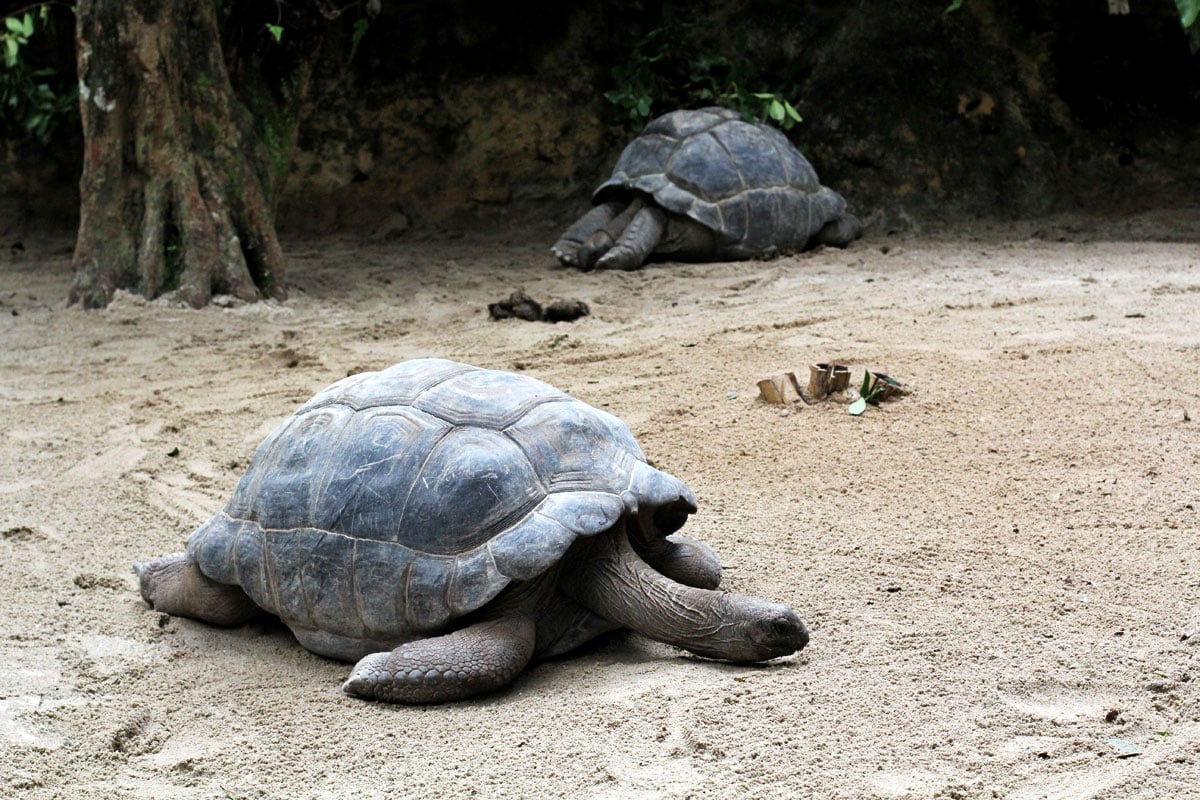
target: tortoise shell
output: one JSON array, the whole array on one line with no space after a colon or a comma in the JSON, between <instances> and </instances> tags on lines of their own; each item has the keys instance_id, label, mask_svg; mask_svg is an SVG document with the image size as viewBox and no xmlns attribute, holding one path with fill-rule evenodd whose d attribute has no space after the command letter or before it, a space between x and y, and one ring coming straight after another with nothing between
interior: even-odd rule
<instances>
[{"instance_id":1,"label":"tortoise shell","mask_svg":"<svg viewBox=\"0 0 1200 800\"><path fill-rule=\"evenodd\" d=\"M587 405L534 378L426 358L343 379L314 396L259 446L226 507L192 534L186 547L205 575L219 582L239 585L259 605L293 627L357 638L406 640L441 630L452 620L484 606L512 582L532 579L553 566L576 540L608 531L625 516L670 511L656 536L670 534L696 509L693 494L681 481L650 466L626 425L610 414Z\"/></svg>"},{"instance_id":2,"label":"tortoise shell","mask_svg":"<svg viewBox=\"0 0 1200 800\"><path fill-rule=\"evenodd\" d=\"M802 249L816 232L845 213L846 204L841 195L821 185L813 167L778 129L749 122L732 109L716 108L673 111L654 120L622 152L610 178L594 192L593 204L629 199L636 195L647 197L667 211L691 218L716 233L719 240L718 257L747 258L781 249Z\"/></svg>"}]
</instances>

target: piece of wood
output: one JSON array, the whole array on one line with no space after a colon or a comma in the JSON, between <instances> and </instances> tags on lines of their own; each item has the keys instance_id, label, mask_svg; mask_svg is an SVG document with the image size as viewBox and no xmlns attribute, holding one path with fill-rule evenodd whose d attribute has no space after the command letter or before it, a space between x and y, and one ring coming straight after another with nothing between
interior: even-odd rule
<instances>
[{"instance_id":1,"label":"piece of wood","mask_svg":"<svg viewBox=\"0 0 1200 800\"><path fill-rule=\"evenodd\" d=\"M790 405L800 401L808 402L801 389L798 381L794 373L787 372L761 380L757 383L762 399L771 404L782 405Z\"/></svg>"}]
</instances>

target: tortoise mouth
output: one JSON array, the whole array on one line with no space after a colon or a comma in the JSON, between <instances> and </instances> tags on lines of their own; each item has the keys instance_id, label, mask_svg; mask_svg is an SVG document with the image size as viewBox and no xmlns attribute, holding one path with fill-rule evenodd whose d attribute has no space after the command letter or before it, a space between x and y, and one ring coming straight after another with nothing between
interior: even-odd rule
<instances>
[{"instance_id":1,"label":"tortoise mouth","mask_svg":"<svg viewBox=\"0 0 1200 800\"><path fill-rule=\"evenodd\" d=\"M764 653L770 653L763 660L789 655L803 649L809 642L809 632L803 621L790 609L784 607L777 614L759 622L761 648Z\"/></svg>"}]
</instances>

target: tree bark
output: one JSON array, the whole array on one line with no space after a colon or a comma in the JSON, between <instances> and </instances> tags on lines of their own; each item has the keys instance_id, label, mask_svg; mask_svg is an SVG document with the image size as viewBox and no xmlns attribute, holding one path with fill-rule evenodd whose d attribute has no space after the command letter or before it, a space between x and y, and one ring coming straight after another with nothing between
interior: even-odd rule
<instances>
[{"instance_id":1,"label":"tree bark","mask_svg":"<svg viewBox=\"0 0 1200 800\"><path fill-rule=\"evenodd\" d=\"M286 299L284 261L274 227L273 199L286 166L286 142L271 141L277 152L269 152L258 121L241 103L233 90L223 53L213 0L135 0L131 2L81 1L78 6L77 51L85 151L81 185L81 216L73 263L75 275L68 302L90 308L107 305L116 289L127 289L151 299L168 293L194 307L204 306L214 294L229 294L249 302L265 298Z\"/></svg>"}]
</instances>

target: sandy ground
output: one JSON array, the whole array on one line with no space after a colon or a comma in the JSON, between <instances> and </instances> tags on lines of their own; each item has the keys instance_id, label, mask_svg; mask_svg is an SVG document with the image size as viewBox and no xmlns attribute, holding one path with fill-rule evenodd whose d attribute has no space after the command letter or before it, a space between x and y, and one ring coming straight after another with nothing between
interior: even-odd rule
<instances>
[{"instance_id":1,"label":"sandy ground","mask_svg":"<svg viewBox=\"0 0 1200 800\"><path fill-rule=\"evenodd\" d=\"M24 253L0 255L0 796L19 798L805 798L1200 798L1200 214L1184 209L1111 222L1066 220L892 238L877 232L850 248L747 264L657 265L634 274L559 270L547 255L555 230L374 243L345 240L290 241L292 298L288 303L188 310L122 296L106 311L66 310L70 241L26 237ZM315 391L346 374L432 354L532 374L626 419L652 462L687 481L701 501L688 530L723 554L728 588L789 603L809 621L812 645L778 664L741 668L703 660L631 634L613 636L569 658L532 667L509 690L471 702L420 708L368 704L340 694L348 666L308 654L279 626L216 629L150 612L137 595L130 562L180 549L190 530L221 507L260 439ZM759 401L756 380L830 359L886 372L910 386L912 394L853 418L838 402L786 409ZM485 306L520 287L535 296L585 299L593 315L570 325L490 320Z\"/></svg>"}]
</instances>

